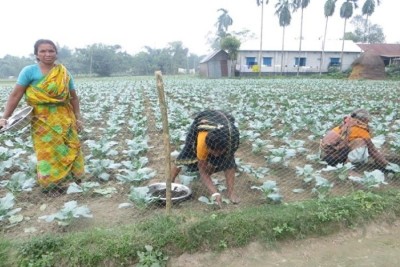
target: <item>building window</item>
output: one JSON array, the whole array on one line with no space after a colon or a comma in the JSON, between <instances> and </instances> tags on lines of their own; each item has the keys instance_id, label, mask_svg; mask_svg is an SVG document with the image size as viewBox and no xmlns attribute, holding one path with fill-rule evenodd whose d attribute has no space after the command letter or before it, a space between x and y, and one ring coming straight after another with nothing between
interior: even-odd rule
<instances>
[{"instance_id":1,"label":"building window","mask_svg":"<svg viewBox=\"0 0 400 267\"><path fill-rule=\"evenodd\" d=\"M306 66L306 58L302 57L300 57L300 61L298 57L296 57L295 60L295 66Z\"/></svg>"},{"instance_id":2,"label":"building window","mask_svg":"<svg viewBox=\"0 0 400 267\"><path fill-rule=\"evenodd\" d=\"M249 68L253 66L253 65L257 65L256 58L254 57L246 57L246 64Z\"/></svg>"},{"instance_id":3,"label":"building window","mask_svg":"<svg viewBox=\"0 0 400 267\"><path fill-rule=\"evenodd\" d=\"M340 66L340 58L330 58L330 61L329 66Z\"/></svg>"},{"instance_id":4,"label":"building window","mask_svg":"<svg viewBox=\"0 0 400 267\"><path fill-rule=\"evenodd\" d=\"M266 66L272 66L272 57L263 57L263 61L262 61L263 63L262 64Z\"/></svg>"}]
</instances>

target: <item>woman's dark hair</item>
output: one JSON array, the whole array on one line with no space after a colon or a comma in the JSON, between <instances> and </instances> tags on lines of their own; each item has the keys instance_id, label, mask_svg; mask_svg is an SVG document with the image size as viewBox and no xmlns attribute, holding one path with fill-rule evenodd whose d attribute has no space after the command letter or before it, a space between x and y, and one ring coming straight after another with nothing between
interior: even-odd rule
<instances>
[{"instance_id":1,"label":"woman's dark hair","mask_svg":"<svg viewBox=\"0 0 400 267\"><path fill-rule=\"evenodd\" d=\"M56 53L58 53L57 48L53 41L52 41L48 39L40 39L36 41L34 45L34 55L38 56L38 47L43 44L50 44L55 49Z\"/></svg>"},{"instance_id":2,"label":"woman's dark hair","mask_svg":"<svg viewBox=\"0 0 400 267\"><path fill-rule=\"evenodd\" d=\"M224 128L220 128L222 129L217 129L210 131L207 135L206 140L206 144L208 148L215 150L223 150L227 148L228 148L229 144L228 136L229 136Z\"/></svg>"},{"instance_id":3,"label":"woman's dark hair","mask_svg":"<svg viewBox=\"0 0 400 267\"><path fill-rule=\"evenodd\" d=\"M351 113L351 117L354 118L358 119L366 123L368 123L371 118L371 117L368 111L360 108L355 110Z\"/></svg>"}]
</instances>

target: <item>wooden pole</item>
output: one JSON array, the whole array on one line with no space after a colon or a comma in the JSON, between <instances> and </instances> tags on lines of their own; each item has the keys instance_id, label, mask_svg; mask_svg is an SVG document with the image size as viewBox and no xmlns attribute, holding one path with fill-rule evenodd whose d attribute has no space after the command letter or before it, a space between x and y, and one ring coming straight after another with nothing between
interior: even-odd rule
<instances>
[{"instance_id":1,"label":"wooden pole","mask_svg":"<svg viewBox=\"0 0 400 267\"><path fill-rule=\"evenodd\" d=\"M169 129L167 111L167 105L165 99L164 89L164 85L161 71L156 71L155 74L158 93L159 99L159 103L162 119L163 131L164 153L165 157L166 185L166 211L169 216L171 213L172 202L171 199L171 166L170 161L171 163L170 150Z\"/></svg>"}]
</instances>

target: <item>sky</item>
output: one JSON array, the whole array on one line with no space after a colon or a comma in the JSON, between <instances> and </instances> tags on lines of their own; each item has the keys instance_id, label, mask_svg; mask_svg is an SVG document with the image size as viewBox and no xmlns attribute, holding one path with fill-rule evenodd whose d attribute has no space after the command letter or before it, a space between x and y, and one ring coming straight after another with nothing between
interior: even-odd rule
<instances>
[{"instance_id":1,"label":"sky","mask_svg":"<svg viewBox=\"0 0 400 267\"><path fill-rule=\"evenodd\" d=\"M219 15L218 9L226 9L233 20L233 24L227 29L231 31L250 30L259 41L261 29L261 7L257 6L256 0L147 0L143 1L133 0L71 0L65 1L43 0L0 0L0 7L1 12L0 21L0 58L6 55L21 56L28 56L33 53L33 45L36 40L43 38L52 40L60 46L65 46L70 49L83 48L95 43L101 43L107 45L121 45L123 51L133 55L141 51L145 51L144 47L148 46L152 48L166 48L170 42L181 41L184 47L189 48L189 53L204 55L211 52L207 41L207 34L215 34L216 28L215 24ZM387 43L400 43L400 17L398 13L400 6L400 0L381 0L381 3L369 19L371 23L380 25L383 29ZM310 0L309 6L304 10L303 35L304 40L316 40L324 35L325 21L323 7L326 0ZM263 43L282 40L282 29L279 25L278 18L274 13L276 0L269 0L270 4L264 5ZM344 19L340 18L339 11L341 5L344 0L338 0L334 15L329 18L327 39L339 39L343 36ZM300 36L300 10L292 14L291 24L286 29L285 40L294 40ZM361 7L365 0L359 0L359 8L355 10L353 16L361 14ZM352 31L352 26L348 21L345 31Z\"/></svg>"}]
</instances>

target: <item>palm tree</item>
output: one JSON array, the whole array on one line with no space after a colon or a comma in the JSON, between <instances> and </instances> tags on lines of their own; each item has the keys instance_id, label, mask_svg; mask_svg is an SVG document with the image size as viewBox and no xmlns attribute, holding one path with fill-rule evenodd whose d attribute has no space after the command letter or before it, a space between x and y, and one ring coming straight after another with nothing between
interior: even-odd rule
<instances>
[{"instance_id":1,"label":"palm tree","mask_svg":"<svg viewBox=\"0 0 400 267\"><path fill-rule=\"evenodd\" d=\"M228 27L232 25L233 24L233 20L228 13L229 12L225 9L221 8L217 10L217 12L221 11L222 13L218 18L216 24L215 22L215 26L217 26L217 35L221 38L225 37L227 35Z\"/></svg>"},{"instance_id":2,"label":"palm tree","mask_svg":"<svg viewBox=\"0 0 400 267\"><path fill-rule=\"evenodd\" d=\"M342 42L342 48L340 62L340 69L342 72L343 68L343 57L344 45L346 28L346 24L348 19L352 17L353 13L353 9L358 8L357 1L359 0L346 0L342 5L340 11L340 17L345 19L344 24L344 28Z\"/></svg>"},{"instance_id":3,"label":"palm tree","mask_svg":"<svg viewBox=\"0 0 400 267\"><path fill-rule=\"evenodd\" d=\"M322 46L322 50L320 62L320 68L319 66L320 71L320 75L322 74L322 70L323 62L325 54L325 46L327 30L328 22L328 18L333 15L333 14L335 10L335 5L337 0L326 0L324 7L324 14L326 18L325 28L323 41Z\"/></svg>"},{"instance_id":4,"label":"palm tree","mask_svg":"<svg viewBox=\"0 0 400 267\"><path fill-rule=\"evenodd\" d=\"M301 50L302 44L303 34L302 36L303 28L303 14L304 8L305 8L309 5L310 1L311 0L293 0L293 9L294 13L297 9L301 8L301 24L300 28L299 45L299 51L297 69L297 76L299 75L300 59Z\"/></svg>"},{"instance_id":5,"label":"palm tree","mask_svg":"<svg viewBox=\"0 0 400 267\"><path fill-rule=\"evenodd\" d=\"M367 0L364 3L363 7L362 5L362 15L366 15L365 29L364 38L364 42L370 43L369 42L368 38L369 34L368 18L374 13L376 4L379 5L380 5L380 0Z\"/></svg>"},{"instance_id":6,"label":"palm tree","mask_svg":"<svg viewBox=\"0 0 400 267\"><path fill-rule=\"evenodd\" d=\"M278 16L279 20L279 25L283 28L282 37L282 42L281 61L281 68L280 72L282 76L283 70L283 62L284 44L285 30L286 26L290 25L291 19L290 6L289 0L278 0L278 4L277 2L275 6L276 9L275 14Z\"/></svg>"},{"instance_id":7,"label":"palm tree","mask_svg":"<svg viewBox=\"0 0 400 267\"><path fill-rule=\"evenodd\" d=\"M218 17L216 23L214 24L217 29L216 36L211 39L210 38L211 47L212 49L217 50L221 49L221 45L220 44L222 39L228 35L228 28L233 24L233 20L228 13L228 10L221 8L216 11L218 12L222 12Z\"/></svg>"},{"instance_id":8,"label":"palm tree","mask_svg":"<svg viewBox=\"0 0 400 267\"><path fill-rule=\"evenodd\" d=\"M269 2L269 0L255 0L257 1L257 5L260 6L261 4L261 22L260 39L260 44L259 57L258 61L259 69L259 76L261 76L262 57L262 49L263 31L263 18L264 8L263 3L268 4Z\"/></svg>"}]
</instances>

